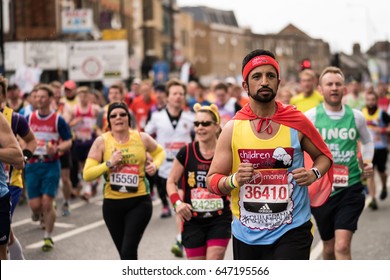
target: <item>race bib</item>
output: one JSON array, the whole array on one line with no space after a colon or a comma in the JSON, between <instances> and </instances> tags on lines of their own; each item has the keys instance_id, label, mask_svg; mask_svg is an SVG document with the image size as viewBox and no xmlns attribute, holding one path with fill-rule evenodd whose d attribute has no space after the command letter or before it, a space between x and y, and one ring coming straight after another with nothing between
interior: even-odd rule
<instances>
[{"instance_id":1,"label":"race bib","mask_svg":"<svg viewBox=\"0 0 390 280\"><path fill-rule=\"evenodd\" d=\"M289 183L287 170L277 169L263 169L256 172L256 173L249 182L241 187L243 204L245 210L249 212L262 214L277 213L284 212L287 208L290 196L289 189Z\"/></svg>"},{"instance_id":2,"label":"race bib","mask_svg":"<svg viewBox=\"0 0 390 280\"><path fill-rule=\"evenodd\" d=\"M110 172L110 185L112 190L125 193L128 192L137 192L139 183L139 165L129 164L124 164L119 166Z\"/></svg>"},{"instance_id":3,"label":"race bib","mask_svg":"<svg viewBox=\"0 0 390 280\"><path fill-rule=\"evenodd\" d=\"M191 202L193 210L193 211L198 212L212 212L217 211L223 209L224 205L223 200L220 196L210 193L207 189L201 188L194 188L192 189L191 190Z\"/></svg>"},{"instance_id":4,"label":"race bib","mask_svg":"<svg viewBox=\"0 0 390 280\"><path fill-rule=\"evenodd\" d=\"M348 166L334 164L333 169L334 174L334 178L333 187L336 188L344 187L348 187L348 181L349 171Z\"/></svg>"}]
</instances>

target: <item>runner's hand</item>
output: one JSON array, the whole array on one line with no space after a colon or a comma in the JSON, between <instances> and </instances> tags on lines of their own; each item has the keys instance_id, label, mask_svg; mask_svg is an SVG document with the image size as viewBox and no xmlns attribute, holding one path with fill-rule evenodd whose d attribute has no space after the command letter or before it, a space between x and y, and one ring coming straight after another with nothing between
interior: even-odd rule
<instances>
[{"instance_id":1,"label":"runner's hand","mask_svg":"<svg viewBox=\"0 0 390 280\"><path fill-rule=\"evenodd\" d=\"M253 165L252 163L240 163L237 171L235 179L236 179L239 186L243 186L245 183L249 182L254 174L254 170Z\"/></svg>"},{"instance_id":2,"label":"runner's hand","mask_svg":"<svg viewBox=\"0 0 390 280\"><path fill-rule=\"evenodd\" d=\"M114 149L114 150L111 157L110 161L112 164L112 166L115 166L121 163L122 161L122 152L119 150Z\"/></svg>"},{"instance_id":3,"label":"runner's hand","mask_svg":"<svg viewBox=\"0 0 390 280\"><path fill-rule=\"evenodd\" d=\"M179 205L177 205L175 211L183 223L184 220L189 221L192 217L192 208L190 204L183 202Z\"/></svg>"},{"instance_id":4,"label":"runner's hand","mask_svg":"<svg viewBox=\"0 0 390 280\"><path fill-rule=\"evenodd\" d=\"M145 171L149 176L153 176L156 173L157 169L157 168L154 162L153 161L148 159L146 162L145 167Z\"/></svg>"},{"instance_id":5,"label":"runner's hand","mask_svg":"<svg viewBox=\"0 0 390 280\"><path fill-rule=\"evenodd\" d=\"M317 180L317 178L313 171L311 169L307 170L303 167L299 168L298 168L292 171L293 177L298 185L301 186L308 186L310 185Z\"/></svg>"}]
</instances>

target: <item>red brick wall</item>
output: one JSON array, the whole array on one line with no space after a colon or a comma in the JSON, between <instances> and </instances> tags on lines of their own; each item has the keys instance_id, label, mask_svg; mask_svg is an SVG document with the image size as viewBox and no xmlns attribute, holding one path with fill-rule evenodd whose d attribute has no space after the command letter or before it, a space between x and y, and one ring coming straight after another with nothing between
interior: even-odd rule
<instances>
[{"instance_id":1,"label":"red brick wall","mask_svg":"<svg viewBox=\"0 0 390 280\"><path fill-rule=\"evenodd\" d=\"M56 1L52 0L15 0L15 26L16 30L15 34L16 40L38 40L53 39L58 37L56 25L56 7L55 5Z\"/></svg>"}]
</instances>

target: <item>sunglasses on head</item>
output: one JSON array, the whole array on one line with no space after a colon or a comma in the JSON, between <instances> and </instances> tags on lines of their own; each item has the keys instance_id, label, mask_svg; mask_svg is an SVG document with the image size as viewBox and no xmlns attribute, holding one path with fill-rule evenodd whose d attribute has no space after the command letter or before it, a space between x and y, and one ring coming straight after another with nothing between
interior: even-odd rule
<instances>
[{"instance_id":1,"label":"sunglasses on head","mask_svg":"<svg viewBox=\"0 0 390 280\"><path fill-rule=\"evenodd\" d=\"M108 117L111 119L115 119L119 114L119 117L123 117L122 118L127 116L127 113L120 113L118 114L113 114Z\"/></svg>"},{"instance_id":2,"label":"sunglasses on head","mask_svg":"<svg viewBox=\"0 0 390 280\"><path fill-rule=\"evenodd\" d=\"M199 127L197 126L202 125L203 127L207 127L215 123L216 122L210 121L204 121L200 122L198 121L194 121L194 123L195 127Z\"/></svg>"}]
</instances>

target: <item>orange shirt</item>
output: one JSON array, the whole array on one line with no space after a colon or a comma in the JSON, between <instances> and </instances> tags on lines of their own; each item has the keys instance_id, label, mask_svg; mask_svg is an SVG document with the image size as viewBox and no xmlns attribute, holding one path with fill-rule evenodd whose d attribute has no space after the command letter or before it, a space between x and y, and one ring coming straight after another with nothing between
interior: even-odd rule
<instances>
[{"instance_id":1,"label":"orange shirt","mask_svg":"<svg viewBox=\"0 0 390 280\"><path fill-rule=\"evenodd\" d=\"M139 131L144 131L149 111L150 111L151 107L152 107L157 104L156 98L152 94L151 99L149 102L145 102L143 97L141 96L136 97L133 101L130 107L136 119L136 121L137 127Z\"/></svg>"}]
</instances>

